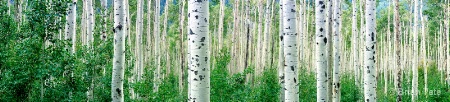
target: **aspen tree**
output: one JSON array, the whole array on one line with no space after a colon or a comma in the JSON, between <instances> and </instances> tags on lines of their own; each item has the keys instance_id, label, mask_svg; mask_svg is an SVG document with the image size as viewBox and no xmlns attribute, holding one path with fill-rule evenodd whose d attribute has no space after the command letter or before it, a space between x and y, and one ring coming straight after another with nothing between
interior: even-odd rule
<instances>
[{"instance_id":1,"label":"aspen tree","mask_svg":"<svg viewBox=\"0 0 450 102\"><path fill-rule=\"evenodd\" d=\"M425 92L428 92L428 88L427 83L428 79L427 78L427 70L428 68L427 63L428 63L427 59L427 55L426 48L427 50L426 43L427 45L426 41L427 42L426 36L425 19L427 17L424 17L423 12L423 0L419 0L422 2L420 4L421 8L420 6L421 23L422 33L421 31L422 35L422 57L423 61L424 75L424 80L425 86L424 88Z\"/></svg>"},{"instance_id":2,"label":"aspen tree","mask_svg":"<svg viewBox=\"0 0 450 102\"><path fill-rule=\"evenodd\" d=\"M335 102L339 102L340 100L340 77L339 72L340 74L340 69L341 61L340 63L341 58L340 49L340 27L341 11L340 10L340 0L336 0L332 3L334 3L333 19L333 41L333 54L334 52L333 59L334 57L333 66L333 82L332 86L333 86L332 90L333 92L332 97L332 101Z\"/></svg>"},{"instance_id":3,"label":"aspen tree","mask_svg":"<svg viewBox=\"0 0 450 102\"><path fill-rule=\"evenodd\" d=\"M280 102L286 101L285 100L285 79L284 66L285 62L284 53L284 47L283 49L284 44L283 37L284 37L283 30L284 21L283 18L284 18L283 14L283 10L282 3L283 5L283 0L281 0L279 6L280 6L279 15L280 15L279 20L280 24L279 25L279 39L280 48L279 46L278 68L278 72L280 87L281 85L280 92Z\"/></svg>"},{"instance_id":4,"label":"aspen tree","mask_svg":"<svg viewBox=\"0 0 450 102\"><path fill-rule=\"evenodd\" d=\"M76 6L77 0L72 0L72 2L70 2L68 7L66 19L67 21L65 28L65 40L71 40L72 44L72 48L70 49L73 54L75 52L76 42L76 15L77 17L76 10L77 9Z\"/></svg>"},{"instance_id":5,"label":"aspen tree","mask_svg":"<svg viewBox=\"0 0 450 102\"><path fill-rule=\"evenodd\" d=\"M107 15L108 10L107 12L108 9L107 6L108 1L106 0L101 0L102 11L100 12L102 12L103 22L102 20L103 26L101 34L100 39L106 41L107 39L107 32L106 32L108 27L107 26L107 19L108 21L107 17L108 13Z\"/></svg>"},{"instance_id":6,"label":"aspen tree","mask_svg":"<svg viewBox=\"0 0 450 102\"><path fill-rule=\"evenodd\" d=\"M223 38L223 30L224 32L223 27L225 12L224 13L225 9L225 0L220 0L220 8L219 21L219 25L218 30L219 28L218 33L218 43L219 49L218 48L219 52L222 48ZM183 0L182 2L184 2Z\"/></svg>"},{"instance_id":7,"label":"aspen tree","mask_svg":"<svg viewBox=\"0 0 450 102\"><path fill-rule=\"evenodd\" d=\"M94 15L93 1L91 0L86 0L87 17L87 29L86 34L87 34L86 36L87 42L86 42L88 47L91 47L93 43L94 39L93 36L95 24Z\"/></svg>"},{"instance_id":8,"label":"aspen tree","mask_svg":"<svg viewBox=\"0 0 450 102\"><path fill-rule=\"evenodd\" d=\"M168 10L170 5L169 4L170 0L166 0L165 2L164 11L164 19L163 23L162 40L162 45L161 52L164 51L164 54L162 53L160 54L166 55L165 56L166 58L164 59L166 60L165 63L166 73L162 74L162 79L164 79L170 72L170 68L171 70L170 65L171 65L170 62L171 62L170 59L168 45L169 44L168 39L168 35L167 30L168 26L167 22L168 24L168 14L169 14ZM161 68L160 70L162 70Z\"/></svg>"},{"instance_id":9,"label":"aspen tree","mask_svg":"<svg viewBox=\"0 0 450 102\"><path fill-rule=\"evenodd\" d=\"M359 65L359 52L361 51L358 51L359 41L358 43L359 37L358 33L359 34L357 30L358 29L357 26L357 5L356 0L352 0L352 32L353 42L352 40L353 44L353 57L354 63L355 85L359 86L358 85L358 81Z\"/></svg>"},{"instance_id":10,"label":"aspen tree","mask_svg":"<svg viewBox=\"0 0 450 102\"><path fill-rule=\"evenodd\" d=\"M264 47L263 52L264 50L263 54L264 56L265 57L261 58L265 60L262 62L264 66L262 67L265 69L269 67L271 67L266 64L269 63L269 43L270 39L269 35L270 19L270 8L269 10L270 4L270 0L266 0L265 14L264 15L265 19L264 32L264 42L263 49ZM264 71L263 69L262 71Z\"/></svg>"},{"instance_id":11,"label":"aspen tree","mask_svg":"<svg viewBox=\"0 0 450 102\"><path fill-rule=\"evenodd\" d=\"M143 60L142 43L143 25L143 13L144 15L143 8L143 0L138 0L137 3L137 10L136 27L136 39L135 52L136 58L135 63L134 74L135 80L139 82L141 80L143 73L142 75L143 69ZM137 98L137 94L133 92L135 94L131 94L132 98L132 99ZM131 89L130 91L132 91Z\"/></svg>"},{"instance_id":12,"label":"aspen tree","mask_svg":"<svg viewBox=\"0 0 450 102\"><path fill-rule=\"evenodd\" d=\"M317 101L320 102L326 102L328 98L327 97L327 84L328 79L327 76L327 66L328 68L327 61L326 49L327 43L327 28L325 28L326 20L325 16L326 14L325 10L326 5L324 0L316 0L315 5L315 21L316 27L315 31L316 35L316 50L317 50L315 55L316 57L316 64L317 90Z\"/></svg>"},{"instance_id":13,"label":"aspen tree","mask_svg":"<svg viewBox=\"0 0 450 102\"><path fill-rule=\"evenodd\" d=\"M296 6L295 0L283 0L283 2L281 6L283 9L282 8L283 18L283 28L284 56L285 60L284 64L285 78L285 101L290 102L295 102L299 100L298 97L298 80L299 82L297 69L298 65L298 51L297 36L298 36L296 24L296 15L295 4Z\"/></svg>"},{"instance_id":14,"label":"aspen tree","mask_svg":"<svg viewBox=\"0 0 450 102\"><path fill-rule=\"evenodd\" d=\"M327 29L326 32L328 40L329 41L327 45L327 49L326 54L327 58L326 62L327 62L327 97L327 101L331 101L332 99L332 79L333 73L332 75L333 61L333 41L332 43L333 39L332 34L333 29L332 25L333 27L333 2L335 2L335 0L327 0L329 1L325 4L327 5L326 8L327 13L326 16L326 25Z\"/></svg>"},{"instance_id":15,"label":"aspen tree","mask_svg":"<svg viewBox=\"0 0 450 102\"><path fill-rule=\"evenodd\" d=\"M114 30L113 28L114 34L114 47L113 68L112 74L111 91L111 97L113 102L123 102L124 100L123 87L124 73L125 65L124 67L125 57L125 43L124 39L125 35L124 27L125 23L125 13L123 0L114 0L114 15L115 13L114 22Z\"/></svg>"},{"instance_id":16,"label":"aspen tree","mask_svg":"<svg viewBox=\"0 0 450 102\"><path fill-rule=\"evenodd\" d=\"M208 32L209 32L209 1L207 0L188 0L188 30L189 28L188 39L189 39L188 46L189 46L188 53L190 53L188 74L189 76L188 83L190 84L189 87L188 102L206 102L210 101L210 81L209 54L208 48L209 48L208 42L209 42Z\"/></svg>"},{"instance_id":17,"label":"aspen tree","mask_svg":"<svg viewBox=\"0 0 450 102\"><path fill-rule=\"evenodd\" d=\"M412 69L413 73L412 86L412 91L411 96L412 94L412 100L413 102L417 100L418 96L418 53L419 55L418 46L418 34L419 28L418 30L419 24L419 0L415 0L414 3L414 21L413 34L414 32L413 39L413 56Z\"/></svg>"},{"instance_id":18,"label":"aspen tree","mask_svg":"<svg viewBox=\"0 0 450 102\"><path fill-rule=\"evenodd\" d=\"M180 95L183 89L184 84L182 83L184 82L183 79L185 67L184 60L185 62L185 57L184 59L185 54L184 52L185 50L183 46L184 44L184 38L185 30L184 32L185 25L184 27L185 15L185 9L184 11L185 5L185 0L181 0L180 13L181 11L180 16L181 16L180 19L180 49L181 54L180 57L181 57L180 60L180 65L181 69L178 71L180 71L179 74L178 78L179 76L178 82L179 80L179 85Z\"/></svg>"},{"instance_id":19,"label":"aspen tree","mask_svg":"<svg viewBox=\"0 0 450 102\"><path fill-rule=\"evenodd\" d=\"M397 98L396 99L397 102L401 102L402 100L402 85L401 87L402 79L401 81L402 73L402 67L400 51L400 36L401 38L400 31L400 26L399 3L398 1L400 0L393 0L394 2L394 29L395 43L394 47L396 50L395 55L396 65L396 69L395 75L396 75L395 79L396 83L395 86Z\"/></svg>"},{"instance_id":20,"label":"aspen tree","mask_svg":"<svg viewBox=\"0 0 450 102\"><path fill-rule=\"evenodd\" d=\"M257 54L258 58L256 63L257 67L257 71L256 73L257 75L261 73L260 72L263 66L262 67L263 60L262 56L264 55L263 51L263 47L262 43L263 43L262 23L263 18L262 14L263 16L262 10L263 12L262 2L258 2L258 15L260 15L258 20L258 41L257 46L258 50L257 48L258 53Z\"/></svg>"},{"instance_id":21,"label":"aspen tree","mask_svg":"<svg viewBox=\"0 0 450 102\"><path fill-rule=\"evenodd\" d=\"M154 46L154 57L155 61L154 61L156 69L154 72L154 85L153 92L158 92L159 87L159 83L161 78L160 58L161 60L160 55L160 36L159 32L160 28L159 20L160 12L158 12L160 9L160 0L156 0L155 5L155 15L154 20L155 18L154 25L154 41L155 39Z\"/></svg>"},{"instance_id":22,"label":"aspen tree","mask_svg":"<svg viewBox=\"0 0 450 102\"><path fill-rule=\"evenodd\" d=\"M155 0L151 1L148 1L147 8L147 33L146 38L147 36L146 40L145 61L146 59L145 63L146 61L145 65L148 65L152 63L150 63L152 59L152 57L151 59L153 53L151 52L153 47L152 42L153 42L152 35L152 30L151 32L152 28L151 24L152 22L152 12L156 10L152 9L152 2L155 1Z\"/></svg>"},{"instance_id":23,"label":"aspen tree","mask_svg":"<svg viewBox=\"0 0 450 102\"><path fill-rule=\"evenodd\" d=\"M382 60L384 60L387 62L382 64L385 64L383 72L384 76L383 74L384 80L384 94L387 95L388 85L388 70L390 69L388 69L391 62L390 59L391 59L390 55L391 51L391 47L390 42L391 44L390 38L391 40L390 23L391 25L390 20L390 0L388 0L388 5L387 3L388 7L387 9L388 11L387 15L388 20L387 27L386 32L387 30L387 37L386 41L388 48L386 52L387 52L385 58ZM384 47L386 46L382 46L380 47Z\"/></svg>"},{"instance_id":24,"label":"aspen tree","mask_svg":"<svg viewBox=\"0 0 450 102\"><path fill-rule=\"evenodd\" d=\"M377 84L375 74L376 69L374 65L375 65L375 56L376 52L375 48L376 44L376 16L376 1L374 0L366 0L365 15L366 23L365 27L366 33L365 32L366 37L365 46L365 55L364 59L365 61L364 86L364 97L366 102L376 101L377 100L376 95L376 90Z\"/></svg>"}]
</instances>

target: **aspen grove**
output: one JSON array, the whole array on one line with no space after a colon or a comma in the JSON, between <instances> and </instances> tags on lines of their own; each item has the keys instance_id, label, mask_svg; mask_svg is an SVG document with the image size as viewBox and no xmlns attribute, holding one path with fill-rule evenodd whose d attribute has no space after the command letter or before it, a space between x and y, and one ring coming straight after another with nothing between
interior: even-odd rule
<instances>
[{"instance_id":1,"label":"aspen grove","mask_svg":"<svg viewBox=\"0 0 450 102\"><path fill-rule=\"evenodd\" d=\"M74 101L103 102L107 101L118 102L302 102L403 102L450 102L450 0L0 0L0 102L59 102Z\"/></svg>"}]
</instances>

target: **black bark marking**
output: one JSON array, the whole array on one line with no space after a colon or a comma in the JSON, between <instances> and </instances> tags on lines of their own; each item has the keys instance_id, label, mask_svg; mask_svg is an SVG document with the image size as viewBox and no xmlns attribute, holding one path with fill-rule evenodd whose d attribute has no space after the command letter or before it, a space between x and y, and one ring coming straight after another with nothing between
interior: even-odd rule
<instances>
[{"instance_id":1,"label":"black bark marking","mask_svg":"<svg viewBox=\"0 0 450 102\"><path fill-rule=\"evenodd\" d=\"M283 41L283 36L280 36L280 41Z\"/></svg>"},{"instance_id":2,"label":"black bark marking","mask_svg":"<svg viewBox=\"0 0 450 102\"><path fill-rule=\"evenodd\" d=\"M190 35L194 35L195 34L192 30L191 28L189 32Z\"/></svg>"},{"instance_id":3,"label":"black bark marking","mask_svg":"<svg viewBox=\"0 0 450 102\"><path fill-rule=\"evenodd\" d=\"M374 36L374 32L372 32L371 35L371 40L374 41L375 41Z\"/></svg>"},{"instance_id":4,"label":"black bark marking","mask_svg":"<svg viewBox=\"0 0 450 102\"><path fill-rule=\"evenodd\" d=\"M325 3L323 1L319 1L319 5L321 5Z\"/></svg>"},{"instance_id":5,"label":"black bark marking","mask_svg":"<svg viewBox=\"0 0 450 102\"><path fill-rule=\"evenodd\" d=\"M121 90L118 88L116 88L116 92L118 93L118 96L121 96Z\"/></svg>"},{"instance_id":6,"label":"black bark marking","mask_svg":"<svg viewBox=\"0 0 450 102\"><path fill-rule=\"evenodd\" d=\"M291 9L291 12L297 12L293 9Z\"/></svg>"},{"instance_id":7,"label":"black bark marking","mask_svg":"<svg viewBox=\"0 0 450 102\"><path fill-rule=\"evenodd\" d=\"M325 36L324 41L324 43L327 43L327 38Z\"/></svg>"},{"instance_id":8,"label":"black bark marking","mask_svg":"<svg viewBox=\"0 0 450 102\"><path fill-rule=\"evenodd\" d=\"M322 32L323 32L323 28L320 28L319 31Z\"/></svg>"},{"instance_id":9,"label":"black bark marking","mask_svg":"<svg viewBox=\"0 0 450 102\"><path fill-rule=\"evenodd\" d=\"M197 19L200 17L197 15L194 17Z\"/></svg>"},{"instance_id":10,"label":"black bark marking","mask_svg":"<svg viewBox=\"0 0 450 102\"><path fill-rule=\"evenodd\" d=\"M295 84L297 80L296 79L296 78L293 79L294 81Z\"/></svg>"},{"instance_id":11,"label":"black bark marking","mask_svg":"<svg viewBox=\"0 0 450 102\"><path fill-rule=\"evenodd\" d=\"M205 37L202 37L200 41L200 42L204 42L205 41Z\"/></svg>"},{"instance_id":12,"label":"black bark marking","mask_svg":"<svg viewBox=\"0 0 450 102\"><path fill-rule=\"evenodd\" d=\"M207 18L204 18L204 21L207 22Z\"/></svg>"},{"instance_id":13,"label":"black bark marking","mask_svg":"<svg viewBox=\"0 0 450 102\"><path fill-rule=\"evenodd\" d=\"M294 71L294 66L291 66L291 70Z\"/></svg>"},{"instance_id":14,"label":"black bark marking","mask_svg":"<svg viewBox=\"0 0 450 102\"><path fill-rule=\"evenodd\" d=\"M197 1L193 1L196 2L201 3L203 1L201 0L195 0Z\"/></svg>"},{"instance_id":15,"label":"black bark marking","mask_svg":"<svg viewBox=\"0 0 450 102\"><path fill-rule=\"evenodd\" d=\"M205 77L201 75L199 75L199 77L200 81L204 79L205 79Z\"/></svg>"}]
</instances>

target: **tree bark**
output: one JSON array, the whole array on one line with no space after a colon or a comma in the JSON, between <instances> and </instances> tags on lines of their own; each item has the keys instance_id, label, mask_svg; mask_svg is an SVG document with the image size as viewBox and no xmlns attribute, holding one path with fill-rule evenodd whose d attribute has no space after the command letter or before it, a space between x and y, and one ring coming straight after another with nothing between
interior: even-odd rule
<instances>
[{"instance_id":1,"label":"tree bark","mask_svg":"<svg viewBox=\"0 0 450 102\"><path fill-rule=\"evenodd\" d=\"M285 82L284 77L285 79L284 66L285 62L284 53L284 49L283 47L284 45L283 36L284 38L283 29L284 22L283 18L284 18L282 10L283 8L282 9L283 0L281 0L279 3L280 7L279 14L280 15L279 20L279 45L280 43L279 47L278 70L279 82L281 87L280 90L280 102L286 101L285 100Z\"/></svg>"},{"instance_id":2,"label":"tree bark","mask_svg":"<svg viewBox=\"0 0 450 102\"><path fill-rule=\"evenodd\" d=\"M419 55L418 46L418 42L419 24L419 0L415 0L414 3L414 24L413 33L414 31L413 40L413 53L415 53L411 56L413 56L412 69L413 73L412 86L412 91L411 96L412 94L412 102L415 102L417 100L418 96L418 53Z\"/></svg>"},{"instance_id":3,"label":"tree bark","mask_svg":"<svg viewBox=\"0 0 450 102\"><path fill-rule=\"evenodd\" d=\"M377 100L376 95L376 86L377 88L376 76L375 59L375 55L374 57L376 50L375 51L376 41L376 13L376 9L375 11L376 5L376 1L374 0L366 0L365 16L366 22L365 28L366 32L365 51L365 55L364 59L365 61L365 65L364 86L364 94L365 100L366 102L375 101Z\"/></svg>"},{"instance_id":4,"label":"tree bark","mask_svg":"<svg viewBox=\"0 0 450 102\"><path fill-rule=\"evenodd\" d=\"M395 80L396 82L395 87L397 96L396 100L397 102L401 102L402 100L402 85L401 87L402 79L401 80L402 72L401 60L400 49L400 36L401 38L400 29L400 25L399 8L399 0L393 0L394 2L394 29L395 43L394 47L396 50L395 54L396 66L396 73Z\"/></svg>"},{"instance_id":5,"label":"tree bark","mask_svg":"<svg viewBox=\"0 0 450 102\"><path fill-rule=\"evenodd\" d=\"M185 57L184 59L185 53L184 54L185 49L183 48L184 42L184 36L185 32L184 30L185 26L184 25L185 12L184 7L185 9L185 0L181 0L180 13L181 11L180 17L181 15L180 20L180 51L181 53L180 58L181 56L180 60L180 64L181 70L180 68L179 72L180 70L179 75L180 73L179 77L178 82L179 80L179 90L181 95L181 92L183 92L183 88L184 84L183 84L184 68L185 66L184 61Z\"/></svg>"},{"instance_id":6,"label":"tree bark","mask_svg":"<svg viewBox=\"0 0 450 102\"><path fill-rule=\"evenodd\" d=\"M357 4L356 0L352 0L352 32L353 42L352 40L353 46L353 55L354 69L355 85L358 86L359 86L358 81L359 83L359 76L358 78L359 72L359 50L358 52L359 45L359 41L358 43L359 38L357 24Z\"/></svg>"},{"instance_id":7,"label":"tree bark","mask_svg":"<svg viewBox=\"0 0 450 102\"><path fill-rule=\"evenodd\" d=\"M156 69L154 72L154 86L153 92L158 92L160 80L161 78L160 58L160 50L159 52L160 44L160 33L159 35L160 26L159 22L160 12L157 11L160 11L160 0L156 0L155 7L155 15L154 20L155 18L154 27L154 37L155 41L154 46L154 53L155 51L154 57L155 61L154 61Z\"/></svg>"},{"instance_id":8,"label":"tree bark","mask_svg":"<svg viewBox=\"0 0 450 102\"><path fill-rule=\"evenodd\" d=\"M208 41L209 43L208 31L209 33L209 0L188 0L188 27L189 31L188 36L189 42L188 44L189 48L188 52L191 54L189 60L189 69L188 73L189 77L188 81L189 81L189 89L188 102L206 102L210 101L210 83L209 52L208 50L209 46Z\"/></svg>"},{"instance_id":9,"label":"tree bark","mask_svg":"<svg viewBox=\"0 0 450 102\"><path fill-rule=\"evenodd\" d=\"M340 53L340 35L340 21L341 17L340 4L340 0L335 0L334 3L334 11L333 20L334 18L333 25L333 34L334 32L333 39L333 46L334 46L333 50L334 54L333 59L334 57L333 70L333 87L332 91L333 91L332 97L332 101L335 102L340 102L340 77L339 72L340 74L340 69L341 61L340 63L341 58Z\"/></svg>"},{"instance_id":10,"label":"tree bark","mask_svg":"<svg viewBox=\"0 0 450 102\"><path fill-rule=\"evenodd\" d=\"M326 20L325 15L326 15L325 8L325 1L323 0L316 0L315 5L315 14L316 18L315 22L316 26L316 54L316 67L317 87L316 85L317 91L317 100L318 102L327 101L328 97L327 96L328 89L327 86L328 86L327 82L328 78L327 67L328 67L327 62L327 56L328 56L326 52L327 46L327 33L328 28L325 28L327 18Z\"/></svg>"},{"instance_id":11,"label":"tree bark","mask_svg":"<svg viewBox=\"0 0 450 102\"><path fill-rule=\"evenodd\" d=\"M65 28L65 40L71 40L72 44L72 48L69 50L73 53L75 52L76 42L76 15L77 17L76 10L77 9L76 6L77 0L72 0L71 4L70 2L69 4L67 12L67 14L66 18L67 22Z\"/></svg>"},{"instance_id":12,"label":"tree bark","mask_svg":"<svg viewBox=\"0 0 450 102\"><path fill-rule=\"evenodd\" d=\"M125 43L124 39L125 35L124 27L125 23L125 12L124 5L125 7L123 0L115 0L114 3L114 15L115 13L114 22L114 30L113 28L114 34L114 50L113 67L111 87L111 97L113 102L123 102L124 100L123 87L124 73L125 65L124 67L125 57Z\"/></svg>"},{"instance_id":13,"label":"tree bark","mask_svg":"<svg viewBox=\"0 0 450 102\"><path fill-rule=\"evenodd\" d=\"M86 0L87 18L87 31L86 36L87 42L87 46L90 47L92 46L94 39L93 37L95 24L94 17L93 1L91 0Z\"/></svg>"},{"instance_id":14,"label":"tree bark","mask_svg":"<svg viewBox=\"0 0 450 102\"><path fill-rule=\"evenodd\" d=\"M103 26L101 34L100 39L106 41L107 39L107 27L108 29L107 24L107 19L108 21L107 17L108 13L107 9L108 11L107 5L108 1L106 0L101 0L102 11L100 12L102 12L103 22L102 20Z\"/></svg>"},{"instance_id":15,"label":"tree bark","mask_svg":"<svg viewBox=\"0 0 450 102\"><path fill-rule=\"evenodd\" d=\"M284 55L285 61L284 65L285 77L285 101L290 102L295 102L299 100L298 95L298 80L299 82L297 69L298 65L298 51L297 36L298 36L296 24L296 11L295 7L296 3L295 0L283 0L282 7L283 19L283 37L284 47L283 45L284 51Z\"/></svg>"}]
</instances>

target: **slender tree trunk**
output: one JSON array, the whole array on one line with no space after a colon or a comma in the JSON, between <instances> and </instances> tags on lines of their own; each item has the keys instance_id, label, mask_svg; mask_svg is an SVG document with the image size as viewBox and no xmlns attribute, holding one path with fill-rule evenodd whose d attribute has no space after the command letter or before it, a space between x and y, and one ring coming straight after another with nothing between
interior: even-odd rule
<instances>
[{"instance_id":1,"label":"slender tree trunk","mask_svg":"<svg viewBox=\"0 0 450 102\"><path fill-rule=\"evenodd\" d=\"M103 26L100 39L106 41L107 39L107 27L108 29L107 24L107 19L108 21L107 17L108 13L107 9L108 11L107 5L108 1L106 0L101 0L102 9L101 13L102 11L103 22L102 20Z\"/></svg>"},{"instance_id":2,"label":"slender tree trunk","mask_svg":"<svg viewBox=\"0 0 450 102\"><path fill-rule=\"evenodd\" d=\"M415 102L417 100L418 96L418 53L419 55L418 46L418 38L419 28L418 30L419 24L419 5L419 0L415 0L414 3L414 24L413 33L414 31L413 40L413 56L412 69L413 73L412 88L412 101Z\"/></svg>"},{"instance_id":3,"label":"slender tree trunk","mask_svg":"<svg viewBox=\"0 0 450 102\"><path fill-rule=\"evenodd\" d=\"M325 1L323 0L316 0L315 5L315 14L316 18L315 22L316 26L316 51L316 66L317 88L317 100L318 102L327 101L328 84L327 83L328 78L327 67L328 67L327 62L327 56L328 56L326 52L327 46L327 33L328 28L325 28L326 22L324 21L328 20L325 18L326 14L325 9Z\"/></svg>"},{"instance_id":4,"label":"slender tree trunk","mask_svg":"<svg viewBox=\"0 0 450 102\"><path fill-rule=\"evenodd\" d=\"M425 16L423 14L423 0L421 0L420 10L421 12L421 21L422 25L421 23L422 33L422 57L423 61L424 75L424 82L425 84L424 89L426 93L428 92L428 86L427 84L428 80L427 75L428 71L427 73L428 68L427 63L428 63L427 58L427 51L426 53L427 46L426 31L427 33L425 26ZM425 94L426 95L428 96L428 94Z\"/></svg>"},{"instance_id":5,"label":"slender tree trunk","mask_svg":"<svg viewBox=\"0 0 450 102\"><path fill-rule=\"evenodd\" d=\"M169 5L170 0L166 0L164 10L164 14L163 29L162 36L163 34L162 40L163 44L162 47L162 51L166 52L164 54L166 58L166 62L165 60L166 66L165 64L166 69L166 73L162 74L162 79L164 79L170 72L171 67L170 69L170 67L171 63L170 65L169 52L170 52L168 48L168 45L169 43L167 39L168 35L167 30L168 26L167 22L168 24L168 17L169 11L168 13Z\"/></svg>"},{"instance_id":6,"label":"slender tree trunk","mask_svg":"<svg viewBox=\"0 0 450 102\"><path fill-rule=\"evenodd\" d=\"M268 66L269 60L269 43L270 39L269 36L270 16L270 2L271 4L270 0L266 0L265 15L264 14L265 19L264 34L264 47L263 47L264 52L263 56L264 55L262 59L264 59L264 62L262 62L264 66L262 67L265 68L261 71L263 71L269 67L271 66Z\"/></svg>"},{"instance_id":7,"label":"slender tree trunk","mask_svg":"<svg viewBox=\"0 0 450 102\"><path fill-rule=\"evenodd\" d=\"M69 4L67 12L67 14L66 18L67 22L65 28L65 40L71 40L72 44L72 48L70 49L73 54L75 52L76 42L76 15L77 17L76 8L77 10L76 6L77 0L72 0L71 4L70 2Z\"/></svg>"},{"instance_id":8,"label":"slender tree trunk","mask_svg":"<svg viewBox=\"0 0 450 102\"><path fill-rule=\"evenodd\" d=\"M160 50L159 52L160 44L160 32L159 34L160 27L159 29L160 25L159 22L160 12L157 11L160 11L160 0L156 0L155 7L155 15L154 20L155 18L154 27L154 37L155 41L154 45L154 49L155 55L154 53L155 65L156 69L154 73L154 86L153 92L158 92L160 80L161 78L160 73L161 75L160 60Z\"/></svg>"},{"instance_id":9,"label":"slender tree trunk","mask_svg":"<svg viewBox=\"0 0 450 102\"><path fill-rule=\"evenodd\" d=\"M366 5L365 12L366 10L365 16L366 22L366 26L365 31L366 29L365 54L365 68L364 89L364 94L365 100L366 102L375 101L377 100L376 95L376 90L377 84L375 74L376 76L375 67L375 56L376 36L376 9L375 11L376 5L376 1L374 0L368 0L366 1Z\"/></svg>"},{"instance_id":10,"label":"slender tree trunk","mask_svg":"<svg viewBox=\"0 0 450 102\"><path fill-rule=\"evenodd\" d=\"M339 76L340 71L340 67L341 61L340 63L341 58L340 53L340 35L340 19L341 15L340 6L340 0L335 0L337 1L334 1L334 12L333 19L334 19L333 24L334 27L333 32L334 33L333 37L333 44L334 48L333 50L334 54L333 73L333 92L332 97L333 97L332 101L335 102L340 102L340 74Z\"/></svg>"},{"instance_id":11,"label":"slender tree trunk","mask_svg":"<svg viewBox=\"0 0 450 102\"><path fill-rule=\"evenodd\" d=\"M125 68L124 64L125 60L125 43L124 39L125 35L124 27L125 21L125 12L124 5L125 7L123 0L115 0L114 3L114 15L115 13L114 22L114 30L113 28L115 41L114 44L114 52L112 76L111 89L111 97L113 102L123 102L124 100L123 88L124 72Z\"/></svg>"},{"instance_id":12,"label":"slender tree trunk","mask_svg":"<svg viewBox=\"0 0 450 102\"><path fill-rule=\"evenodd\" d=\"M154 1L148 1L147 10L147 34L146 38L147 36L146 43L147 43L146 46L146 55L145 53L146 62L145 60L146 64L144 65L149 65L150 67L153 54L152 56L152 50L153 52L152 47L153 49L152 44L153 41L152 36L152 30L151 32L152 28L151 24L152 22L152 12L156 10L152 9L152 2Z\"/></svg>"},{"instance_id":13,"label":"slender tree trunk","mask_svg":"<svg viewBox=\"0 0 450 102\"><path fill-rule=\"evenodd\" d=\"M209 44L208 46L209 39L208 35L209 27L209 21L208 23L209 17L209 1L206 0L202 1L192 0L188 0L188 24L189 32L188 36L189 40L189 49L188 51L191 55L189 59L189 72L188 70L189 79L188 80L190 85L189 89L188 102L206 102L210 101L210 71L209 64L210 66L209 59L209 50L208 52Z\"/></svg>"},{"instance_id":14,"label":"slender tree trunk","mask_svg":"<svg viewBox=\"0 0 450 102\"><path fill-rule=\"evenodd\" d=\"M222 48L223 38L223 30L224 32L223 27L224 19L225 11L224 13L225 9L225 0L220 0L220 9L219 26L218 30L219 28L218 35L218 43L219 49L218 48L219 52ZM184 2L183 0L182 2Z\"/></svg>"},{"instance_id":15,"label":"slender tree trunk","mask_svg":"<svg viewBox=\"0 0 450 102\"><path fill-rule=\"evenodd\" d=\"M279 18L280 23L279 26L279 45L280 43L279 49L278 72L280 87L281 85L280 92L280 102L286 101L285 100L285 82L284 77L285 79L284 66L285 62L284 53L284 47L283 49L284 43L283 38L284 36L283 31L284 19L283 21L284 15L283 17L283 12L282 8L283 0L282 0L279 2L280 8L279 13L280 17Z\"/></svg>"},{"instance_id":16,"label":"slender tree trunk","mask_svg":"<svg viewBox=\"0 0 450 102\"><path fill-rule=\"evenodd\" d=\"M396 84L395 83L396 95L397 95L396 100L397 102L401 102L402 100L402 67L400 51L401 48L399 47L402 46L400 43L401 36L400 31L400 23L399 6L399 0L393 0L394 2L394 29L395 43L394 47L396 50L395 54L396 66L396 74L395 78Z\"/></svg>"},{"instance_id":17,"label":"slender tree trunk","mask_svg":"<svg viewBox=\"0 0 450 102\"><path fill-rule=\"evenodd\" d=\"M332 101L332 81L333 71L332 73L333 65L333 39L332 35L333 27L332 27L334 19L333 18L333 2L335 2L335 0L328 0L327 5L327 9L326 7L327 13L326 15L327 19L326 26L328 30L326 31L328 40L329 41L327 45L327 50L326 55L328 56L326 62L327 60L327 85L328 83L327 88L327 101Z\"/></svg>"},{"instance_id":18,"label":"slender tree trunk","mask_svg":"<svg viewBox=\"0 0 450 102\"><path fill-rule=\"evenodd\" d=\"M353 51L354 69L355 85L359 86L358 82L359 68L359 50L358 52L359 42L358 43L359 38L357 24L357 4L356 0L352 0L352 27L353 47L354 48Z\"/></svg>"},{"instance_id":19,"label":"slender tree trunk","mask_svg":"<svg viewBox=\"0 0 450 102\"><path fill-rule=\"evenodd\" d=\"M180 95L183 91L183 87L184 85L183 81L184 71L185 63L184 65L184 60L185 52L184 54L185 49L183 48L184 42L183 43L184 39L184 31L185 33L184 29L185 27L184 25L185 21L184 23L185 14L184 10L185 6L185 0L181 0L180 13L181 11L180 17L181 15L180 20L180 51L181 53L180 58L181 56L180 60L180 64L181 70L180 68L179 72L180 70L179 75L180 73L179 77L178 82L179 80L179 87Z\"/></svg>"},{"instance_id":20,"label":"slender tree trunk","mask_svg":"<svg viewBox=\"0 0 450 102\"><path fill-rule=\"evenodd\" d=\"M263 11L262 2L258 2L258 16L259 14L258 19L259 17L258 22L258 29L257 50L258 51L257 56L258 57L256 62L257 70L256 75L260 75L262 67L265 67L263 66L262 65L263 61L262 56L264 55L262 51L264 50L262 50L263 44L262 46L263 39L262 28L263 30L262 25Z\"/></svg>"},{"instance_id":21,"label":"slender tree trunk","mask_svg":"<svg viewBox=\"0 0 450 102\"><path fill-rule=\"evenodd\" d=\"M93 37L95 24L94 15L93 1L91 0L86 0L87 17L87 36L86 34L87 43L88 47L91 47L93 43L94 39Z\"/></svg>"}]
</instances>

